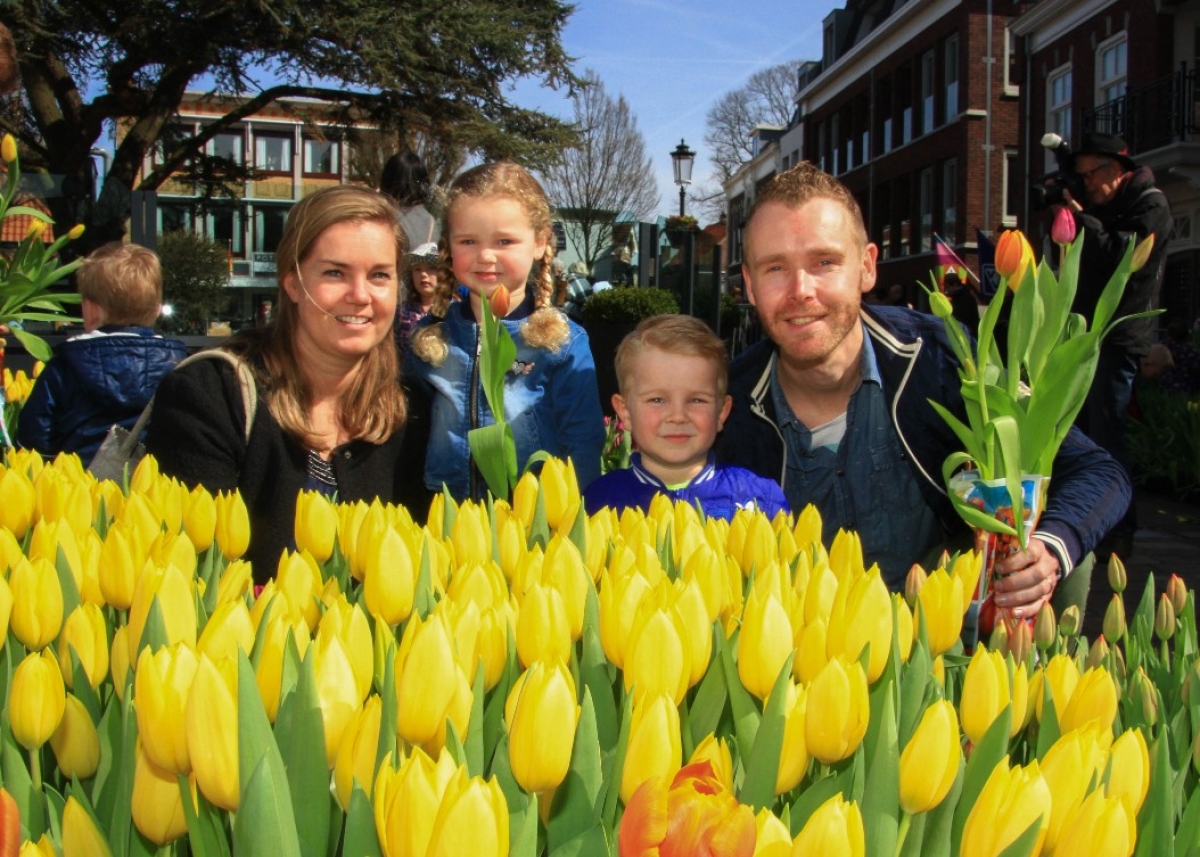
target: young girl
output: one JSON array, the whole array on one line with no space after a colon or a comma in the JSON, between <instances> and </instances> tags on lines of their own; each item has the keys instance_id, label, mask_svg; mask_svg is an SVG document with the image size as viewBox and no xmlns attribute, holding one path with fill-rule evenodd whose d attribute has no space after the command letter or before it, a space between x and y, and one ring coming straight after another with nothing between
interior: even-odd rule
<instances>
[{"instance_id":1,"label":"young girl","mask_svg":"<svg viewBox=\"0 0 1200 857\"><path fill-rule=\"evenodd\" d=\"M514 435L519 468L539 449L573 461L581 489L598 475L604 432L595 369L585 332L553 306L554 281L551 266L555 249L548 201L540 185L526 170L509 162L480 165L461 175L451 187L445 213L445 242L450 260L443 266L429 315L413 335L404 373L429 393L433 404L425 477L426 487L439 491L444 484L456 499L483 497L487 486L470 458L467 435L470 429L495 422L483 394L479 374L479 323L483 302L502 284L510 291L510 311L502 321L517 346L517 355L504 384L505 415ZM457 285L463 299L452 300Z\"/></svg>"}]
</instances>

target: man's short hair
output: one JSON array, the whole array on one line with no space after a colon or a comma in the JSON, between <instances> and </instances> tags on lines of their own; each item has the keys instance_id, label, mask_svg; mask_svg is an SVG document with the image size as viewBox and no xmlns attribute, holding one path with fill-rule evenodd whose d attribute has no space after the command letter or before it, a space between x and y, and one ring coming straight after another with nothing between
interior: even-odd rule
<instances>
[{"instance_id":1,"label":"man's short hair","mask_svg":"<svg viewBox=\"0 0 1200 857\"><path fill-rule=\"evenodd\" d=\"M747 222L754 217L761 206L772 202L781 204L791 209L798 209L814 198L825 198L841 203L848 211L858 231L860 243L865 246L867 242L867 233L861 209L856 199L849 189L836 178L807 161L802 161L795 166L770 178L760 190L754 202Z\"/></svg>"},{"instance_id":2,"label":"man's short hair","mask_svg":"<svg viewBox=\"0 0 1200 857\"><path fill-rule=\"evenodd\" d=\"M636 360L649 348L677 356L700 357L712 363L717 368L717 394L719 399L725 396L728 383L728 354L725 344L705 323L694 317L680 314L662 314L643 320L636 329L623 339L616 352L615 369L619 388L624 395L631 380Z\"/></svg>"},{"instance_id":3,"label":"man's short hair","mask_svg":"<svg viewBox=\"0 0 1200 857\"><path fill-rule=\"evenodd\" d=\"M104 324L115 326L153 326L160 312L162 299L162 278L159 258L153 251L139 245L114 242L99 247L85 259L77 274L77 282L81 296L98 305L104 311Z\"/></svg>"}]
</instances>

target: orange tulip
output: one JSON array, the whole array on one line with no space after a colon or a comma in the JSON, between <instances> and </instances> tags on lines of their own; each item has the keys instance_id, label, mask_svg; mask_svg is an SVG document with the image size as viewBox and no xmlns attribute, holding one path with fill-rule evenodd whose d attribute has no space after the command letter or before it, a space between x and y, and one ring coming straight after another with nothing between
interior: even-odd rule
<instances>
[{"instance_id":1,"label":"orange tulip","mask_svg":"<svg viewBox=\"0 0 1200 857\"><path fill-rule=\"evenodd\" d=\"M706 760L682 768L667 787L664 777L655 777L647 780L636 790L626 807L618 835L619 857L657 857L668 854L717 854L729 857L752 857L756 839L756 823L750 807L739 804L714 773L711 763Z\"/></svg>"},{"instance_id":2,"label":"orange tulip","mask_svg":"<svg viewBox=\"0 0 1200 857\"><path fill-rule=\"evenodd\" d=\"M1014 292L1021 285L1026 271L1034 262L1033 251L1024 235L1018 230L1009 230L1001 233L997 241L995 255L995 269L1001 276L1006 278L1010 287Z\"/></svg>"}]
</instances>

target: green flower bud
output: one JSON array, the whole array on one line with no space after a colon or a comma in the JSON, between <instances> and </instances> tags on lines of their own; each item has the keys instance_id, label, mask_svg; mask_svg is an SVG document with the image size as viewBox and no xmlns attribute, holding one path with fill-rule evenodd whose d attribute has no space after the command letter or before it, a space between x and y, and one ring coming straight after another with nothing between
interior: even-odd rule
<instances>
[{"instance_id":1,"label":"green flower bud","mask_svg":"<svg viewBox=\"0 0 1200 857\"><path fill-rule=\"evenodd\" d=\"M1118 643L1126 634L1126 621L1123 600L1119 594L1114 594L1106 610L1102 625L1104 636Z\"/></svg>"}]
</instances>

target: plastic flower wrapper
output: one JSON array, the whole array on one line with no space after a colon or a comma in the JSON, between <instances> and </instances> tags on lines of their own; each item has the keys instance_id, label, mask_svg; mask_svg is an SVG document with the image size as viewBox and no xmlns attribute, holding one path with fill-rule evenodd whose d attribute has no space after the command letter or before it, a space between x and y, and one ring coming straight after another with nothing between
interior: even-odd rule
<instances>
[{"instance_id":1,"label":"plastic flower wrapper","mask_svg":"<svg viewBox=\"0 0 1200 857\"><path fill-rule=\"evenodd\" d=\"M1071 312L1078 282L1085 232L1072 236L1056 229L1063 253L1057 278L1044 259L1036 263L1029 243L1019 231L1004 232L996 247L996 268L1003 282L981 320L978 341L973 343L952 314L948 298L931 290L929 295L932 312L943 320L949 341L958 358L965 421L938 402L930 402L957 435L964 449L947 457L942 470L951 500L961 517L976 530L986 552L984 568L973 601L983 601L990 594L994 561L1026 547L1043 508L1056 455L1083 405L1096 370L1101 341L1118 323L1154 312L1113 318L1128 280L1147 258L1154 236L1136 244L1131 236L1122 259L1101 293L1091 324L1080 314ZM1001 358L994 331L1010 289L1012 294L1006 357Z\"/></svg>"}]
</instances>

